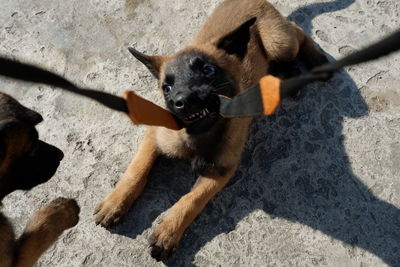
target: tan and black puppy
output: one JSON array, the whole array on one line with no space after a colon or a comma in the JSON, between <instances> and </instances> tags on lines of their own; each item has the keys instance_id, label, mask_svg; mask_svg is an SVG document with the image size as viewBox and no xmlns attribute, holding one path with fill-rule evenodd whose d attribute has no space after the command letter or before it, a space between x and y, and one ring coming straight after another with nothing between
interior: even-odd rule
<instances>
[{"instance_id":1,"label":"tan and black puppy","mask_svg":"<svg viewBox=\"0 0 400 267\"><path fill-rule=\"evenodd\" d=\"M23 106L10 96L0 93L0 202L8 194L16 190L28 190L39 184L43 183L50 179L56 171L63 156L62 151L55 147L39 140L35 125L42 121L41 115ZM76 202L71 199L59 198L37 211L29 221L22 235L16 241L12 227L5 216L0 213L0 267L19 266L33 266L44 251L49 248L63 231L77 224L78 220L79 208Z\"/></svg>"},{"instance_id":2,"label":"tan and black puppy","mask_svg":"<svg viewBox=\"0 0 400 267\"><path fill-rule=\"evenodd\" d=\"M163 154L170 157L187 159L199 176L191 191L174 204L160 224L156 228L150 241L152 248L151 255L158 260L166 259L176 249L185 230L202 210L211 198L222 189L234 174L240 160L242 151L246 142L251 118L240 118L226 119L219 116L219 104L217 95L233 96L258 82L260 78L268 73L269 62L290 61L299 56L309 68L327 61L325 56L316 47L313 42L299 27L283 18L271 4L263 0L227 0L218 7L206 22L190 46L169 57L147 56L130 47L130 52L145 65L158 80L168 108L185 128L179 131L175 131L159 127L150 127L147 132L140 146L137 154L114 190L96 207L96 222L106 227L119 222L143 190L151 167L158 155Z\"/></svg>"}]
</instances>

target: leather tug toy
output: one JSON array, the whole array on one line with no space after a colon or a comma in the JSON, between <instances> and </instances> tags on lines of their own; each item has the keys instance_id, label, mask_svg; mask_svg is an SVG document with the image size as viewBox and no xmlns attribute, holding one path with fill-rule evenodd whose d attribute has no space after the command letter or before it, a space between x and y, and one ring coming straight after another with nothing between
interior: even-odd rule
<instances>
[{"instance_id":1,"label":"leather tug toy","mask_svg":"<svg viewBox=\"0 0 400 267\"><path fill-rule=\"evenodd\" d=\"M220 115L224 117L250 117L264 115L271 115L279 106L282 100L287 97L294 94L307 84L316 81L324 81L330 78L333 73L344 67L376 59L389 54L400 49L400 30L384 39L368 47L343 58L340 60L328 63L313 69L310 73L292 78L283 80L271 75L264 76L257 84L231 99L224 96L219 96L220 100ZM137 95L131 91L124 91L123 98L103 92L91 89L78 87L61 76L35 66L17 62L6 58L0 57L0 75L29 82L40 83L61 88L70 92L89 97L114 110L127 113L134 124L142 124L160 126L175 130L184 128L177 121L172 113L161 107Z\"/></svg>"}]
</instances>

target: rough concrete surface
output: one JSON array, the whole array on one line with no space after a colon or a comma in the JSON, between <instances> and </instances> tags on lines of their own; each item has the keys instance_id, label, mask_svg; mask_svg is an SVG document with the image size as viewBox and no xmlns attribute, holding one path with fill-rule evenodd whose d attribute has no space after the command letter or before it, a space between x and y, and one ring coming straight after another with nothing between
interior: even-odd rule
<instances>
[{"instance_id":1,"label":"rough concrete surface","mask_svg":"<svg viewBox=\"0 0 400 267\"><path fill-rule=\"evenodd\" d=\"M377 61L349 68L339 73L327 83L309 85L296 100L285 101L275 116L255 119L241 166L228 186L214 198L187 231L178 250L167 263L158 263L150 257L147 241L153 227L168 208L190 189L194 179L187 164L165 159L159 159L150 176L148 185L122 224L110 230L94 225L93 211L97 203L110 192L135 153L146 127L133 127L123 114L113 112L94 102L49 87L0 79L0 88L43 115L45 120L39 127L40 137L64 150L65 158L53 179L29 192L14 192L5 199L3 210L13 220L17 233L21 232L30 213L59 196L76 198L81 207L80 223L63 234L56 244L47 251L39 261L38 266L186 266L340 266L400 266L400 62L398 53ZM131 89L161 105L162 99L150 74L126 49L129 44L150 54L170 54L188 44L197 30L220 1L204 0L130 0L122 1L0 0L0 54L41 65L59 73L79 84L120 95L124 90ZM392 32L400 25L400 3L396 0L344 0L328 1L306 0L272 0L279 10L302 26L332 58L339 58Z\"/></svg>"}]
</instances>

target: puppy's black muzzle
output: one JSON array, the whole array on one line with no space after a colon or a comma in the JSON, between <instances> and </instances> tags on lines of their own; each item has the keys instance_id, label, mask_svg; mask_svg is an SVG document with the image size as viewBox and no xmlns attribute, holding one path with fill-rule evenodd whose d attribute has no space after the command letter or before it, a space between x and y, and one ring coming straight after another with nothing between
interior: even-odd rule
<instances>
[{"instance_id":1,"label":"puppy's black muzzle","mask_svg":"<svg viewBox=\"0 0 400 267\"><path fill-rule=\"evenodd\" d=\"M171 96L169 102L169 106L171 109L176 115L185 116L196 112L205 106L206 102L205 99L200 97L197 92L187 90L185 91L178 92L172 95Z\"/></svg>"},{"instance_id":2,"label":"puppy's black muzzle","mask_svg":"<svg viewBox=\"0 0 400 267\"><path fill-rule=\"evenodd\" d=\"M15 174L15 176L23 178L18 189L28 190L39 184L43 183L49 180L55 173L60 163L64 156L63 152L56 147L42 141L38 140L36 145L31 152L26 155L22 156L16 163L13 167L19 167Z\"/></svg>"},{"instance_id":3,"label":"puppy's black muzzle","mask_svg":"<svg viewBox=\"0 0 400 267\"><path fill-rule=\"evenodd\" d=\"M216 95L208 91L185 90L187 91L174 92L176 93L170 95L168 101L168 107L184 126L189 134L198 134L203 133L210 129L218 119L219 99Z\"/></svg>"}]
</instances>

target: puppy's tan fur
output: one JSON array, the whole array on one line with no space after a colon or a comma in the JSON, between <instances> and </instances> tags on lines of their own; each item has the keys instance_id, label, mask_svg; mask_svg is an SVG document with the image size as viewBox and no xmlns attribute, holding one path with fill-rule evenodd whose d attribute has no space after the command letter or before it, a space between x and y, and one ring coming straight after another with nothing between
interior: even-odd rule
<instances>
[{"instance_id":1,"label":"puppy's tan fur","mask_svg":"<svg viewBox=\"0 0 400 267\"><path fill-rule=\"evenodd\" d=\"M263 0L227 0L218 7L205 23L191 45L170 57L154 57L152 63L149 67L153 74L159 71L160 86L164 76L165 63L183 53L194 51L200 51L212 57L218 64L222 68L231 74L238 86L240 92L257 83L261 77L267 74L269 62L274 61L292 61L299 55L306 59L308 66L318 65L326 60L322 53L316 48L313 42L299 27L283 18L279 12L269 3ZM234 174L240 160L241 154L247 138L251 118L233 118L226 121L226 125L219 138L214 159L214 167L207 168L194 185L191 192L185 195L171 208L166 216L154 231L152 243L153 247L152 255L158 258L164 258L176 248L185 230L202 210L211 198L222 189ZM199 147L206 145L213 136L212 129L210 134L206 133L200 137L187 134L185 130L175 131L164 128L150 127L147 132L137 154L116 187L98 206L96 210L96 222L106 227L116 223L126 214L132 204L143 190L149 172L155 159L161 154L176 158L190 159L195 156ZM250 39L245 57L241 59L222 50L217 48L217 42L244 22L255 16L258 20L250 29Z\"/></svg>"}]
</instances>

